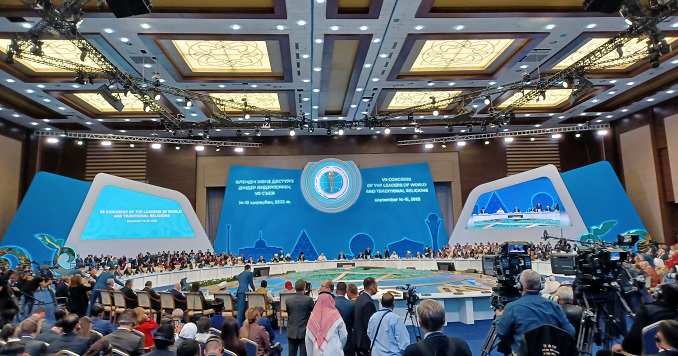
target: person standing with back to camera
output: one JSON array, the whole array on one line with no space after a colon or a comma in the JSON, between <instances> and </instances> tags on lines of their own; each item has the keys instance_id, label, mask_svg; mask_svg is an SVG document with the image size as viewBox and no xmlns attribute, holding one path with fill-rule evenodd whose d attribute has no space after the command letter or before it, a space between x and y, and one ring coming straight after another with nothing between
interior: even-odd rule
<instances>
[{"instance_id":1,"label":"person standing with back to camera","mask_svg":"<svg viewBox=\"0 0 678 356\"><path fill-rule=\"evenodd\" d=\"M296 356L298 349L300 352L301 356L307 356L307 352L305 342L306 330L309 318L314 307L313 299L304 294L306 283L304 280L297 280L295 284L295 294L288 297L285 302L288 315L287 335L289 347L289 356Z\"/></svg>"},{"instance_id":2,"label":"person standing with back to camera","mask_svg":"<svg viewBox=\"0 0 678 356\"><path fill-rule=\"evenodd\" d=\"M251 290L251 291L255 291L253 280L254 277L251 271L251 265L247 264L244 269L237 277L239 285L236 293L237 309L237 317L238 325L242 326L247 305L246 297L246 293Z\"/></svg>"}]
</instances>

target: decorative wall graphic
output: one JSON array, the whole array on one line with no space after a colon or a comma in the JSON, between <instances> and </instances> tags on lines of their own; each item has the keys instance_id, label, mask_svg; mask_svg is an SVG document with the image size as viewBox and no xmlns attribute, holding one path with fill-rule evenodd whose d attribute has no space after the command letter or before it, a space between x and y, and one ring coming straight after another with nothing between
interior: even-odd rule
<instances>
[{"instance_id":1,"label":"decorative wall graphic","mask_svg":"<svg viewBox=\"0 0 678 356\"><path fill-rule=\"evenodd\" d=\"M293 259L296 259L302 251L304 253L306 260L313 261L317 259L319 255L310 239L307 234L306 231L302 231L302 232L292 250L291 255Z\"/></svg>"},{"instance_id":2,"label":"decorative wall graphic","mask_svg":"<svg viewBox=\"0 0 678 356\"><path fill-rule=\"evenodd\" d=\"M258 260L259 256L263 256L268 262L280 251L281 247L269 247L266 242L263 238L263 234L262 230L259 230L259 239L255 243L253 247L240 248L238 255L244 255L245 260L251 256L252 256L255 261Z\"/></svg>"},{"instance_id":3,"label":"decorative wall graphic","mask_svg":"<svg viewBox=\"0 0 678 356\"><path fill-rule=\"evenodd\" d=\"M412 67L411 71L472 70L485 70L513 43L514 39L482 39L472 40L465 39L461 40L430 40L426 41L421 50Z\"/></svg>"},{"instance_id":4,"label":"decorative wall graphic","mask_svg":"<svg viewBox=\"0 0 678 356\"><path fill-rule=\"evenodd\" d=\"M416 252L418 251L423 253L424 248L425 244L405 238L401 239L401 240L388 244L388 248L391 253L395 251L397 255L401 258L405 257L408 251L413 255L411 256L416 256Z\"/></svg>"},{"instance_id":5,"label":"decorative wall graphic","mask_svg":"<svg viewBox=\"0 0 678 356\"><path fill-rule=\"evenodd\" d=\"M374 253L375 247L373 239L369 235L361 233L354 236L350 241L350 250L354 257L359 255L359 252L364 252L369 247Z\"/></svg>"},{"instance_id":6,"label":"decorative wall graphic","mask_svg":"<svg viewBox=\"0 0 678 356\"><path fill-rule=\"evenodd\" d=\"M359 198L362 186L362 181L360 172L354 162L348 161L344 162L336 159L329 158L316 162L312 162L308 163L302 172L301 181L301 190L307 202L313 207L323 212L330 213L335 213L343 211L351 207Z\"/></svg>"},{"instance_id":7,"label":"decorative wall graphic","mask_svg":"<svg viewBox=\"0 0 678 356\"><path fill-rule=\"evenodd\" d=\"M432 243L431 246L434 250L434 251L438 251L438 234L439 228L442 222L441 218L436 214L429 214L425 222L429 229L431 236Z\"/></svg>"}]
</instances>

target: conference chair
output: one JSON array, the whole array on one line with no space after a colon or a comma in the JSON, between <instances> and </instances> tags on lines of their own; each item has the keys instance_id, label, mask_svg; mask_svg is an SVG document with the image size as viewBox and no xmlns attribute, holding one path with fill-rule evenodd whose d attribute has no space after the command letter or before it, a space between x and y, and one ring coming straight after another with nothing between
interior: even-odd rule
<instances>
[{"instance_id":1,"label":"conference chair","mask_svg":"<svg viewBox=\"0 0 678 356\"><path fill-rule=\"evenodd\" d=\"M557 354L562 355L575 355L578 351L576 347L576 340L565 330L549 324L545 324L527 331L523 336L522 348L520 354L521 356L540 356Z\"/></svg>"},{"instance_id":2,"label":"conference chair","mask_svg":"<svg viewBox=\"0 0 678 356\"><path fill-rule=\"evenodd\" d=\"M212 334L217 336L221 336L221 331L218 329L212 327L211 326L209 330L210 334Z\"/></svg>"},{"instance_id":3,"label":"conference chair","mask_svg":"<svg viewBox=\"0 0 678 356\"><path fill-rule=\"evenodd\" d=\"M144 291L137 291L138 302L138 306L144 309L144 312L148 314L152 319L154 315L160 314L159 313L159 312L153 309L152 306L151 299L152 299L148 292Z\"/></svg>"},{"instance_id":4,"label":"conference chair","mask_svg":"<svg viewBox=\"0 0 678 356\"><path fill-rule=\"evenodd\" d=\"M262 307L264 310L264 317L268 317L274 313L272 309L270 304L266 300L266 295L260 293L251 292L247 293L246 292L248 309L251 308Z\"/></svg>"},{"instance_id":5,"label":"conference chair","mask_svg":"<svg viewBox=\"0 0 678 356\"><path fill-rule=\"evenodd\" d=\"M90 335L97 335L97 340L103 338L103 335L99 332L95 330L91 329L93 330L90 330Z\"/></svg>"},{"instance_id":6,"label":"conference chair","mask_svg":"<svg viewBox=\"0 0 678 356\"><path fill-rule=\"evenodd\" d=\"M237 354L229 350L227 350L225 349L222 355L223 356L237 356Z\"/></svg>"},{"instance_id":7,"label":"conference chair","mask_svg":"<svg viewBox=\"0 0 678 356\"><path fill-rule=\"evenodd\" d=\"M187 308L186 311L190 320L195 314L208 315L214 315L214 309L203 309L202 299L200 293L194 292L185 293L186 297Z\"/></svg>"},{"instance_id":8,"label":"conference chair","mask_svg":"<svg viewBox=\"0 0 678 356\"><path fill-rule=\"evenodd\" d=\"M55 355L64 356L79 356L78 354L68 350L61 350L56 353L55 354Z\"/></svg>"},{"instance_id":9,"label":"conference chair","mask_svg":"<svg viewBox=\"0 0 678 356\"><path fill-rule=\"evenodd\" d=\"M116 355L119 356L129 356L128 354L115 348L112 349L112 354L110 355L114 356Z\"/></svg>"},{"instance_id":10,"label":"conference chair","mask_svg":"<svg viewBox=\"0 0 678 356\"><path fill-rule=\"evenodd\" d=\"M641 356L650 355L658 354L659 350L655 341L655 337L658 331L658 326L661 321L653 323L647 326L642 329L642 351Z\"/></svg>"},{"instance_id":11,"label":"conference chair","mask_svg":"<svg viewBox=\"0 0 678 356\"><path fill-rule=\"evenodd\" d=\"M118 290L114 290L109 292L112 294L114 304L114 308L113 312L115 313L115 319L113 320L116 320L118 315L123 313L124 311L128 309L126 305L126 299L123 292Z\"/></svg>"},{"instance_id":12,"label":"conference chair","mask_svg":"<svg viewBox=\"0 0 678 356\"><path fill-rule=\"evenodd\" d=\"M257 356L258 352L258 347L257 343L249 339L245 338L241 338L241 339L245 344L246 349L247 353L248 356Z\"/></svg>"},{"instance_id":13,"label":"conference chair","mask_svg":"<svg viewBox=\"0 0 678 356\"><path fill-rule=\"evenodd\" d=\"M175 300L173 296L170 292L159 292L160 300L160 304L161 302L160 308L161 316L164 316L166 314L171 314L174 309L176 308L175 305Z\"/></svg>"},{"instance_id":14,"label":"conference chair","mask_svg":"<svg viewBox=\"0 0 678 356\"><path fill-rule=\"evenodd\" d=\"M102 303L101 304L104 310L104 314L107 313L109 314L109 322L114 322L114 305L110 294L108 290L99 290L99 292L101 296Z\"/></svg>"},{"instance_id":15,"label":"conference chair","mask_svg":"<svg viewBox=\"0 0 678 356\"><path fill-rule=\"evenodd\" d=\"M222 314L224 317L228 317L235 318L237 314L237 310L234 299L231 293L227 291L220 291L213 294L215 299L220 298L224 300L224 308Z\"/></svg>"},{"instance_id":16,"label":"conference chair","mask_svg":"<svg viewBox=\"0 0 678 356\"><path fill-rule=\"evenodd\" d=\"M280 330L280 334L282 334L282 330L284 325L284 320L289 318L286 307L286 300L290 297L296 293L291 292L293 293L280 293L280 302L281 304L280 309L279 326Z\"/></svg>"}]
</instances>

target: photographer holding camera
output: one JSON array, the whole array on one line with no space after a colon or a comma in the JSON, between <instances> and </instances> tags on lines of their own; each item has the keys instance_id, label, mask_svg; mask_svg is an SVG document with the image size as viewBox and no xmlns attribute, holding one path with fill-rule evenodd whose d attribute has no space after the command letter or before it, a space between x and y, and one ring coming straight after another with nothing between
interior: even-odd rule
<instances>
[{"instance_id":1,"label":"photographer holding camera","mask_svg":"<svg viewBox=\"0 0 678 356\"><path fill-rule=\"evenodd\" d=\"M539 292L542 288L542 283L540 274L530 269L526 269L519 274L519 281L516 287L521 292L521 297L510 303L502 310L496 310L496 333L501 340L510 343L512 351L519 353L522 345L523 335L528 331L545 324L549 324L563 329L573 336L575 336L575 330L563 311L556 303L540 296Z\"/></svg>"}]
</instances>

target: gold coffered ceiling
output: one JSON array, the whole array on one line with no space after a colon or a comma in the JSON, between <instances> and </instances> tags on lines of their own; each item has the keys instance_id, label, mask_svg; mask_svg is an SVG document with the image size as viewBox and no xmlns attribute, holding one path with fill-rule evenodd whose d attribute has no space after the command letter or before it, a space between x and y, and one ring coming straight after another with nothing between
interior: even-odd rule
<instances>
[{"instance_id":1,"label":"gold coffered ceiling","mask_svg":"<svg viewBox=\"0 0 678 356\"><path fill-rule=\"evenodd\" d=\"M573 89L550 89L546 91L546 98L538 97L538 99L534 99L521 107L523 108L554 108L566 102L571 95ZM509 98L497 106L503 108L509 106L517 100L522 97L521 92L516 92ZM526 90L525 94L531 92L531 90Z\"/></svg>"},{"instance_id":2,"label":"gold coffered ceiling","mask_svg":"<svg viewBox=\"0 0 678 356\"><path fill-rule=\"evenodd\" d=\"M199 73L212 73L216 72L229 73L271 73L272 69L268 52L266 41L221 41L199 40L173 40L172 43L192 72Z\"/></svg>"},{"instance_id":3,"label":"gold coffered ceiling","mask_svg":"<svg viewBox=\"0 0 678 356\"><path fill-rule=\"evenodd\" d=\"M465 39L463 40L430 40L426 41L417 57L411 67L410 72L428 72L432 71L436 72L441 71L449 72L468 71L485 71L501 54L505 52L514 41L513 39Z\"/></svg>"},{"instance_id":4,"label":"gold coffered ceiling","mask_svg":"<svg viewBox=\"0 0 678 356\"><path fill-rule=\"evenodd\" d=\"M393 96L388 106L387 110L397 110L420 105L428 104L432 102L431 96L437 101L454 97L460 94L462 91L397 91Z\"/></svg>"},{"instance_id":5,"label":"gold coffered ceiling","mask_svg":"<svg viewBox=\"0 0 678 356\"><path fill-rule=\"evenodd\" d=\"M281 110L279 94L277 93L210 93L209 95L215 98L228 101L232 101L238 104L242 104L246 98L247 105L257 107L261 109L272 110L277 111ZM236 109L222 108L227 112L239 112Z\"/></svg>"},{"instance_id":6,"label":"gold coffered ceiling","mask_svg":"<svg viewBox=\"0 0 678 356\"><path fill-rule=\"evenodd\" d=\"M103 113L118 113L118 111L109 104L99 93L87 92L83 93L74 93L73 96L86 104L96 111ZM142 102L132 95L127 96L121 95L120 99L124 105L122 113L129 113L144 112L144 104Z\"/></svg>"},{"instance_id":7,"label":"gold coffered ceiling","mask_svg":"<svg viewBox=\"0 0 678 356\"><path fill-rule=\"evenodd\" d=\"M79 63L85 66L100 68L97 64L88 57L85 58L85 61L80 61L81 51L77 46L70 41L66 40L49 40L40 40L43 42L42 49L45 56L52 57L63 60ZM69 71L63 69L40 63L18 59L16 60L34 73L68 73ZM5 54L10 43L10 39L0 39L0 50Z\"/></svg>"}]
</instances>

